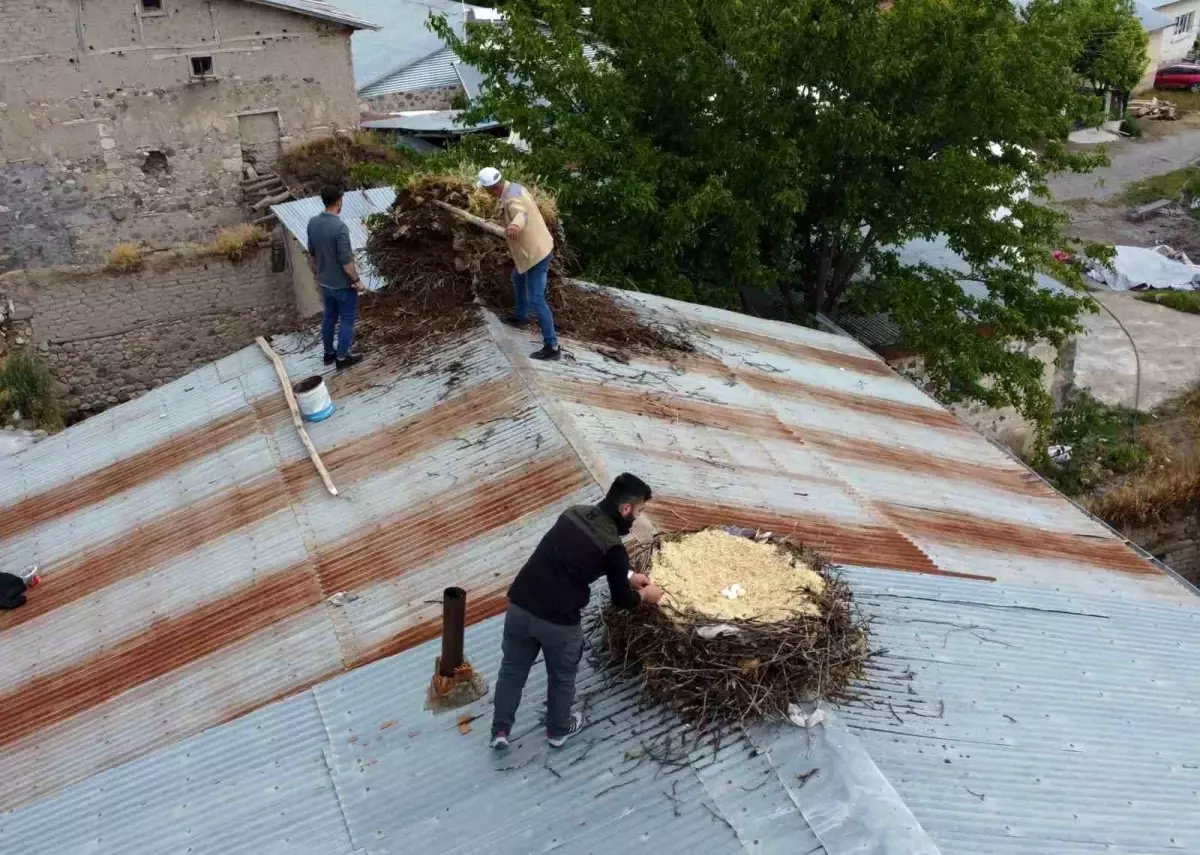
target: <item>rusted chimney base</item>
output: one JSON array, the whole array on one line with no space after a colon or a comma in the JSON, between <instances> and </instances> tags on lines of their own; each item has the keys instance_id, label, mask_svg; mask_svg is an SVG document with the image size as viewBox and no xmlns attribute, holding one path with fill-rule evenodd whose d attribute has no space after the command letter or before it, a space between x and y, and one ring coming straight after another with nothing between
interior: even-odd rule
<instances>
[{"instance_id":1,"label":"rusted chimney base","mask_svg":"<svg viewBox=\"0 0 1200 855\"><path fill-rule=\"evenodd\" d=\"M441 656L435 659L434 671L430 686L426 708L436 712L457 708L471 703L480 699L486 695L488 690L487 684L482 676L474 672L469 662L465 661L454 670L454 677L441 676Z\"/></svg>"}]
</instances>

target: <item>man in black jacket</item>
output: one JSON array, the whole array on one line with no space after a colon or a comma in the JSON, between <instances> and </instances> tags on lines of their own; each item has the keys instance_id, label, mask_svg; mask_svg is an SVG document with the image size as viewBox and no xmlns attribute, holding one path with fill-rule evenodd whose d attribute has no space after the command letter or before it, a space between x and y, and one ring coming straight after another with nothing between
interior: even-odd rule
<instances>
[{"instance_id":1,"label":"man in black jacket","mask_svg":"<svg viewBox=\"0 0 1200 855\"><path fill-rule=\"evenodd\" d=\"M502 643L502 661L495 689L491 747L499 749L507 748L522 690L539 651L543 653L547 672L547 736L551 746L558 748L582 729L582 715L570 712L575 692L575 680L584 645L580 613L589 601L591 583L605 575L614 604L624 608L637 608L641 602L656 605L664 593L643 574L630 574L629 556L620 538L628 534L652 493L648 485L628 472L617 477L599 505L573 507L564 512L541 541L510 587Z\"/></svg>"}]
</instances>

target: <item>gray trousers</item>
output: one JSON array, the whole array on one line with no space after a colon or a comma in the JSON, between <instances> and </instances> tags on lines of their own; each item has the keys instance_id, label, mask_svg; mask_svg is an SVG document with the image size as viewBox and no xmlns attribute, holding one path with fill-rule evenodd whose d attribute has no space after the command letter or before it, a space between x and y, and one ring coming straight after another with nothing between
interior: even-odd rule
<instances>
[{"instance_id":1,"label":"gray trousers","mask_svg":"<svg viewBox=\"0 0 1200 855\"><path fill-rule=\"evenodd\" d=\"M581 625L566 626L545 621L510 602L505 617L502 646L502 661L494 693L494 715L492 725L492 736L501 731L511 733L525 683L539 652L544 654L548 681L546 726L549 736L557 738L566 735L570 725L570 711L574 700L576 676L584 645Z\"/></svg>"}]
</instances>

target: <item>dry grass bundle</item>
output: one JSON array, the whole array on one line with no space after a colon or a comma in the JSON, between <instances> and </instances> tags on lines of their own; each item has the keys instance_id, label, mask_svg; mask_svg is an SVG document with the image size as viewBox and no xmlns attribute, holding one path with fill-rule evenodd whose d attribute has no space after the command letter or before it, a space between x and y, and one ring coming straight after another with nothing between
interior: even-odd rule
<instances>
[{"instance_id":1,"label":"dry grass bundle","mask_svg":"<svg viewBox=\"0 0 1200 855\"><path fill-rule=\"evenodd\" d=\"M1084 508L1117 528L1122 528L1150 523L1200 502L1200 464L1188 461L1173 468L1136 475L1124 484L1084 501Z\"/></svg>"},{"instance_id":2,"label":"dry grass bundle","mask_svg":"<svg viewBox=\"0 0 1200 855\"><path fill-rule=\"evenodd\" d=\"M703 595L671 593L675 606L668 601L656 609L621 610L610 605L599 611L594 630L600 631L600 661L616 673L638 679L644 702L667 705L703 729L720 729L758 719L786 717L789 702L847 698L851 683L861 675L869 653L867 625L855 612L850 589L815 552L766 535L718 530L725 536L747 536L780 554L774 572L796 574L790 581L745 578L748 598L758 589L764 614L736 617L715 614ZM663 537L633 556L635 568L661 577L665 588L677 579L659 571L674 559L664 553L671 544L698 538L696 555L704 555L704 542L715 540L709 531ZM710 547L711 564L704 571L689 558L689 565L712 584L721 584L728 575L719 553ZM788 589L803 606L780 612L780 590Z\"/></svg>"},{"instance_id":3,"label":"dry grass bundle","mask_svg":"<svg viewBox=\"0 0 1200 855\"><path fill-rule=\"evenodd\" d=\"M235 227L221 229L209 247L210 252L227 258L232 261L240 260L253 250L268 242L268 235L260 227L250 224L242 224Z\"/></svg>"},{"instance_id":4,"label":"dry grass bundle","mask_svg":"<svg viewBox=\"0 0 1200 855\"><path fill-rule=\"evenodd\" d=\"M110 271L121 272L127 272L140 269L145 261L145 251L137 244L122 242L112 247L107 255L106 266Z\"/></svg>"},{"instance_id":5,"label":"dry grass bundle","mask_svg":"<svg viewBox=\"0 0 1200 855\"><path fill-rule=\"evenodd\" d=\"M510 278L512 264L505 243L430 202L437 200L486 218L495 214L495 200L474 186L474 172L415 175L399 193L391 211L372 220L366 251L374 268L389 284L383 292L364 301L362 335L376 347L382 346L403 359L413 360L427 346L481 322L478 304L500 313L511 311L514 303ZM573 259L561 232L557 209L549 195L531 188L552 231L556 233L556 249L548 286L548 299L560 335L623 350L640 352L691 351L693 347L678 334L661 327L647 325L609 292L579 285L564 278Z\"/></svg>"},{"instance_id":6,"label":"dry grass bundle","mask_svg":"<svg viewBox=\"0 0 1200 855\"><path fill-rule=\"evenodd\" d=\"M360 131L348 136L338 136L315 139L295 145L279 158L278 171L299 193L317 194L323 185L331 184L355 190L359 185L352 178L352 168L365 164L399 167L411 167L415 162L412 154L391 144L385 137L369 131Z\"/></svg>"}]
</instances>

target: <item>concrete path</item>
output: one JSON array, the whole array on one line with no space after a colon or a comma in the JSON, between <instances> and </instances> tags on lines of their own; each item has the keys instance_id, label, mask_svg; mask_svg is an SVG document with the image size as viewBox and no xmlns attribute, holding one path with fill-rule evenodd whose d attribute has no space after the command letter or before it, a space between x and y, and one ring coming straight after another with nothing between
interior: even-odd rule
<instances>
[{"instance_id":1,"label":"concrete path","mask_svg":"<svg viewBox=\"0 0 1200 855\"><path fill-rule=\"evenodd\" d=\"M1151 176L1170 172L1200 160L1200 128L1186 128L1166 137L1153 140L1123 142L1109 147L1112 165L1088 174L1062 173L1050 177L1048 184L1054 198L1059 201L1074 199L1102 199L1117 195L1130 183Z\"/></svg>"},{"instance_id":2,"label":"concrete path","mask_svg":"<svg viewBox=\"0 0 1200 855\"><path fill-rule=\"evenodd\" d=\"M1182 394L1200 383L1200 317L1138 300L1129 292L1094 292L1094 296L1120 319L1136 344L1141 366L1141 384L1138 409L1149 411L1171 398ZM1077 338L1073 372L1074 385L1090 389L1095 397L1108 404L1133 407L1136 388L1136 362L1129 338L1109 314L1102 312L1082 318L1085 332Z\"/></svg>"}]
</instances>

